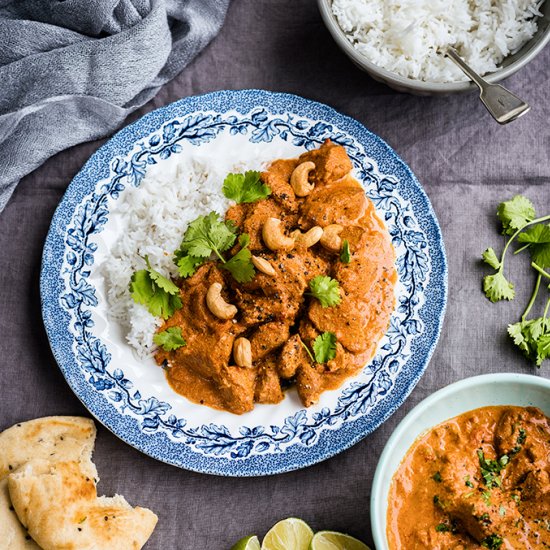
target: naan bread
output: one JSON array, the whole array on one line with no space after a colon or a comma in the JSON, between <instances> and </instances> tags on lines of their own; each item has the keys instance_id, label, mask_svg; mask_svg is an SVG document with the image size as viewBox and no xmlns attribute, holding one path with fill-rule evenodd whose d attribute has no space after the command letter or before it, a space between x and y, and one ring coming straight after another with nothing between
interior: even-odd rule
<instances>
[{"instance_id":1,"label":"naan bread","mask_svg":"<svg viewBox=\"0 0 550 550\"><path fill-rule=\"evenodd\" d=\"M96 434L94 422L88 418L64 416L51 416L20 423L0 433L0 550L39 550L39 546L33 541L19 521L11 502L8 490L7 476L32 459L45 459L52 462L72 460L81 461L83 469L91 479L98 478L96 469L91 460Z\"/></svg>"},{"instance_id":2,"label":"naan bread","mask_svg":"<svg viewBox=\"0 0 550 550\"><path fill-rule=\"evenodd\" d=\"M0 550L40 550L39 546L32 540L21 524L12 505L9 495L7 478L0 480Z\"/></svg>"},{"instance_id":3,"label":"naan bread","mask_svg":"<svg viewBox=\"0 0 550 550\"><path fill-rule=\"evenodd\" d=\"M117 495L112 498L98 497L94 480L89 478L78 462L72 461L53 463L42 460L29 462L7 478L11 500L19 518L35 541L45 550L139 550L149 538L157 522L157 516L149 510L142 508L132 508L123 497Z\"/></svg>"},{"instance_id":4,"label":"naan bread","mask_svg":"<svg viewBox=\"0 0 550 550\"><path fill-rule=\"evenodd\" d=\"M80 417L58 416L40 418L20 423L0 433L0 480L30 460L37 459L44 459L54 462L59 460L68 461L81 461L89 477L97 479L97 472L91 460L96 434L94 422L90 419Z\"/></svg>"}]
</instances>

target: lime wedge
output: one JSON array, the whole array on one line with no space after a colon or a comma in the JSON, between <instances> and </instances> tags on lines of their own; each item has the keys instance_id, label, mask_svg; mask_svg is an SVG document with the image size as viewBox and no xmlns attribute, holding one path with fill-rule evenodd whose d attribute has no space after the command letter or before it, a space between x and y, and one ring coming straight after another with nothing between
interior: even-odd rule
<instances>
[{"instance_id":1,"label":"lime wedge","mask_svg":"<svg viewBox=\"0 0 550 550\"><path fill-rule=\"evenodd\" d=\"M236 544L232 546L231 550L260 550L260 545L259 540L257 536L246 536L238 541Z\"/></svg>"},{"instance_id":2,"label":"lime wedge","mask_svg":"<svg viewBox=\"0 0 550 550\"><path fill-rule=\"evenodd\" d=\"M369 547L360 541L348 535L331 531L321 531L316 533L311 542L309 550L370 550Z\"/></svg>"},{"instance_id":3,"label":"lime wedge","mask_svg":"<svg viewBox=\"0 0 550 550\"><path fill-rule=\"evenodd\" d=\"M288 518L277 523L267 533L262 543L261 550L308 550L313 536L313 531L304 521L296 518Z\"/></svg>"}]
</instances>

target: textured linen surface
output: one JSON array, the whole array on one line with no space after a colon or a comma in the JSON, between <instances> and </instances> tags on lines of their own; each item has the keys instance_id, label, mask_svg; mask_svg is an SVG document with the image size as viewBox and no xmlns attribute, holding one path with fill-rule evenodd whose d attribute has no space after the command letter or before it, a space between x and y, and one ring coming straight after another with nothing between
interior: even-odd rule
<instances>
[{"instance_id":1,"label":"textured linen surface","mask_svg":"<svg viewBox=\"0 0 550 550\"><path fill-rule=\"evenodd\" d=\"M161 86L178 74L218 31L223 21L229 0L64 0L0 0L0 181L0 212L5 205L19 180L54 154L76 144L105 136L118 128L128 114L151 99Z\"/></svg>"},{"instance_id":2,"label":"textured linen surface","mask_svg":"<svg viewBox=\"0 0 550 550\"><path fill-rule=\"evenodd\" d=\"M131 503L149 506L159 515L159 523L146 549L227 550L241 536L252 533L264 534L277 520L290 516L302 517L316 529L336 529L370 542L369 500L372 477L382 448L398 422L420 400L449 383L476 374L507 371L550 376L550 363L537 372L515 351L505 332L505 325L519 317L534 283L523 258L511 258L519 297L512 303L491 304L482 296L480 281L485 269L477 259L486 246L501 246L494 215L497 203L518 193L527 194L541 210L550 211L550 48L505 83L534 106L528 115L504 128L492 121L474 94L424 98L396 93L357 70L339 50L322 24L314 0L235 0L231 5L223 29L201 55L130 119L182 97L220 89L259 88L290 92L323 102L355 118L386 140L414 170L429 195L442 228L449 262L449 300L442 336L425 375L402 407L377 431L341 455L304 470L267 478L235 479L196 474L159 463L131 448L99 425L95 459L101 478L99 489L106 494L123 493ZM88 414L65 382L51 354L41 320L38 282L42 247L52 214L73 176L101 142L93 142L60 153L22 180L0 218L0 430L25 419L52 414Z\"/></svg>"}]
</instances>

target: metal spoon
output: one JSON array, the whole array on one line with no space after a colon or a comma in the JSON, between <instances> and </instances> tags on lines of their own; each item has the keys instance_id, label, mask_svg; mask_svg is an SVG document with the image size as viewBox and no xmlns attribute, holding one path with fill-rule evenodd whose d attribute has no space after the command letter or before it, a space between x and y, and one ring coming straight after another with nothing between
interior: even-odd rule
<instances>
[{"instance_id":1,"label":"metal spoon","mask_svg":"<svg viewBox=\"0 0 550 550\"><path fill-rule=\"evenodd\" d=\"M528 112L530 108L529 104L525 102L502 86L497 84L490 84L467 65L454 48L448 46L444 54L454 61L462 70L480 89L480 98L483 103L489 112L498 123L505 124L510 122L518 118Z\"/></svg>"}]
</instances>

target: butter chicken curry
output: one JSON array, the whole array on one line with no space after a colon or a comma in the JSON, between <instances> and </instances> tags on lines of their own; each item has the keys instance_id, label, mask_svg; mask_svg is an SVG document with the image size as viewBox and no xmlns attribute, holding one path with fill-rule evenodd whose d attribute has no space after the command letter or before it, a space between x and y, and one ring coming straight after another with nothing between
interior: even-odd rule
<instances>
[{"instance_id":1,"label":"butter chicken curry","mask_svg":"<svg viewBox=\"0 0 550 550\"><path fill-rule=\"evenodd\" d=\"M387 539L391 550L428 549L432 550L469 549L516 550L550 548L550 421L539 409L528 407L499 406L482 408L465 413L434 428L418 439L409 451L393 478L388 501Z\"/></svg>"},{"instance_id":2,"label":"butter chicken curry","mask_svg":"<svg viewBox=\"0 0 550 550\"><path fill-rule=\"evenodd\" d=\"M204 262L192 276L177 281L183 306L160 327L159 332L178 326L185 341L184 346L168 351L161 348L156 353L156 361L165 367L168 381L176 391L195 402L239 414L251 410L255 403L278 403L284 398L283 389L294 384L305 407L314 404L324 390L336 388L348 377L358 372L370 359L387 328L394 305L395 257L388 232L361 186L350 174L352 166L344 148L327 141L318 149L307 152L296 159L276 160L260 176L261 182L270 188L270 195L260 200L233 205L226 213L226 221L231 220L238 233L247 235L247 245L256 273L250 282L239 283L215 261ZM332 300L318 299L312 291L314 281L326 295L332 294ZM243 246L244 241L233 247L232 254Z\"/></svg>"}]
</instances>

